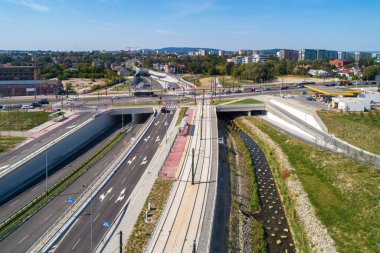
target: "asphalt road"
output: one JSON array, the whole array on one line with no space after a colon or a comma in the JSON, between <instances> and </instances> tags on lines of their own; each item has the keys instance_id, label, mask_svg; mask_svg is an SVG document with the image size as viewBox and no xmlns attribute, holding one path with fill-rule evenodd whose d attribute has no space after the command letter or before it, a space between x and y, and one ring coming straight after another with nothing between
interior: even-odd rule
<instances>
[{"instance_id":1,"label":"asphalt road","mask_svg":"<svg viewBox=\"0 0 380 253\"><path fill-rule=\"evenodd\" d=\"M46 144L56 139L61 136L73 127L79 125L90 118L93 113L81 113L81 114L66 124L64 124L53 130L46 133L40 137L35 139L28 143L16 149L6 153L0 156L0 168L7 165L11 165L20 160L31 153L37 150Z\"/></svg>"},{"instance_id":2,"label":"asphalt road","mask_svg":"<svg viewBox=\"0 0 380 253\"><path fill-rule=\"evenodd\" d=\"M93 181L115 158L125 147L126 143L130 141L133 134L136 134L141 127L141 125L137 125L128 135L95 165L60 194L37 213L24 222L21 226L6 238L0 242L0 246L1 252L26 252L67 209L70 205L66 203L68 197L74 200L85 190L82 185L90 185Z\"/></svg>"},{"instance_id":3,"label":"asphalt road","mask_svg":"<svg viewBox=\"0 0 380 253\"><path fill-rule=\"evenodd\" d=\"M103 221L107 221L112 223L123 206L148 166L150 161L154 155L161 142L164 141L164 137L166 130L166 126L169 126L174 114L159 114L152 125L143 137L140 142L127 158L116 173L107 183L99 193L95 195L90 205L85 208L74 224L63 237L54 248L56 252L90 252L91 246L91 239L90 224L92 219L92 242L94 248L100 241L106 230L102 225ZM91 205L92 207L92 216L91 213Z\"/></svg>"},{"instance_id":4,"label":"asphalt road","mask_svg":"<svg viewBox=\"0 0 380 253\"><path fill-rule=\"evenodd\" d=\"M53 185L60 180L70 172L75 169L81 165L87 160L92 157L95 153L108 143L119 131L121 127L119 123L105 132L99 137L82 149L76 153L70 156L70 158L63 162L59 165L54 168L49 172L48 183L48 188ZM45 176L32 183L27 187L20 193L0 206L0 223L6 219L15 213L26 205L32 200L41 194L45 191Z\"/></svg>"}]
</instances>

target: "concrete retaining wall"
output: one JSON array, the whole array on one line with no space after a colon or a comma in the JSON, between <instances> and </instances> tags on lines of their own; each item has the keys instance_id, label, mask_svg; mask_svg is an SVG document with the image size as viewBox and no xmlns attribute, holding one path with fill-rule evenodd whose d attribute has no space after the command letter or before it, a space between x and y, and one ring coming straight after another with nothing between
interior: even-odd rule
<instances>
[{"instance_id":1,"label":"concrete retaining wall","mask_svg":"<svg viewBox=\"0 0 380 253\"><path fill-rule=\"evenodd\" d=\"M48 170L50 170L92 141L115 123L116 117L111 116L110 111L105 111L107 112L100 113L87 124L72 134L68 136L61 141L48 148L47 151L40 153L17 169L11 172L0 179L0 203L22 189L34 180L45 175L46 166L45 165L47 160Z\"/></svg>"}]
</instances>

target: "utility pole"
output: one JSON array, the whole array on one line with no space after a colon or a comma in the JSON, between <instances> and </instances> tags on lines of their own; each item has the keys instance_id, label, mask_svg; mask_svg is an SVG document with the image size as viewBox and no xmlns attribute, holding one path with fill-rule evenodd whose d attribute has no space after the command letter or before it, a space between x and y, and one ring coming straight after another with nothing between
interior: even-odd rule
<instances>
[{"instance_id":1,"label":"utility pole","mask_svg":"<svg viewBox=\"0 0 380 253\"><path fill-rule=\"evenodd\" d=\"M47 148L45 144L45 159L46 175L46 185L45 183L46 189L46 197L48 194L48 169L47 154Z\"/></svg>"},{"instance_id":2,"label":"utility pole","mask_svg":"<svg viewBox=\"0 0 380 253\"><path fill-rule=\"evenodd\" d=\"M123 252L122 247L123 249L122 240L122 234L123 236L122 231L120 231L119 234L119 253L122 253Z\"/></svg>"},{"instance_id":3,"label":"utility pole","mask_svg":"<svg viewBox=\"0 0 380 253\"><path fill-rule=\"evenodd\" d=\"M195 153L194 155L195 152L193 147L192 150L192 185L194 185L194 179L195 175L194 168L194 157Z\"/></svg>"}]
</instances>

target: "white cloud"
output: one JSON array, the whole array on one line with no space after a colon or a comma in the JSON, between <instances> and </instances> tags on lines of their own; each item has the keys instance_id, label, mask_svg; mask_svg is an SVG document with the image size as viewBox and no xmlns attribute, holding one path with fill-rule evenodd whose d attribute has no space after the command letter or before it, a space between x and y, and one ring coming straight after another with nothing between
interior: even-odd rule
<instances>
[{"instance_id":1,"label":"white cloud","mask_svg":"<svg viewBox=\"0 0 380 253\"><path fill-rule=\"evenodd\" d=\"M33 10L40 12L49 12L52 10L47 6L36 3L31 0L7 0L8 2L22 6L27 7Z\"/></svg>"}]
</instances>

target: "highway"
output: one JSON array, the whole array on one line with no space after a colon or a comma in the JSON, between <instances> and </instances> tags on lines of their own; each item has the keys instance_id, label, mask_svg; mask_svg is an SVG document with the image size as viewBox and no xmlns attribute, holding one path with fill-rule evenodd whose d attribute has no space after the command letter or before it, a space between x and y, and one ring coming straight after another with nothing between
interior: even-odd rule
<instances>
[{"instance_id":1,"label":"highway","mask_svg":"<svg viewBox=\"0 0 380 253\"><path fill-rule=\"evenodd\" d=\"M92 222L92 241L93 249L101 240L106 230L101 224L105 221L112 223L121 209L128 199L131 193L146 169L160 144L164 139L165 132L175 114L161 114L160 112L152 125L145 134L140 142L127 158L115 174L107 183L98 194L94 196L92 202L87 206L68 231L53 248L54 252L90 252L91 248L91 220Z\"/></svg>"},{"instance_id":2,"label":"highway","mask_svg":"<svg viewBox=\"0 0 380 253\"><path fill-rule=\"evenodd\" d=\"M155 229L154 233L148 246L146 252L193 252L194 247L197 248L199 242L205 214L208 194L208 190L211 184L210 179L213 152L212 145L211 106L205 105L203 111L203 117L201 116L202 112L202 107L200 104L197 108L195 118L195 126L189 136L191 136L183 165L178 178L173 188L173 192L170 196L164 211ZM195 149L194 166L195 173L194 178L194 186L192 183L192 149Z\"/></svg>"},{"instance_id":3,"label":"highway","mask_svg":"<svg viewBox=\"0 0 380 253\"><path fill-rule=\"evenodd\" d=\"M96 164L66 189L59 195L46 205L38 212L26 221L16 230L3 240L0 243L1 252L26 252L64 212L69 208L69 204L67 204L67 199L70 198L74 200L85 190L84 185L90 185L104 169L109 164L122 152L128 142L130 142L133 135L137 133L141 127L141 125L137 125L127 136Z\"/></svg>"},{"instance_id":4,"label":"highway","mask_svg":"<svg viewBox=\"0 0 380 253\"><path fill-rule=\"evenodd\" d=\"M112 127L104 133L98 138L76 153L70 156L70 158L63 162L52 170L49 171L48 184L48 188L53 185L60 180L70 172L75 169L81 165L90 158L99 150L104 146L118 133L121 128L121 124L117 123L116 125ZM32 200L44 192L46 187L45 184L45 175L37 181L32 183L16 196L4 203L0 207L0 223L15 213L26 205Z\"/></svg>"},{"instance_id":5,"label":"highway","mask_svg":"<svg viewBox=\"0 0 380 253\"><path fill-rule=\"evenodd\" d=\"M84 122L90 118L94 113L80 113L77 117L73 119L66 124L64 124L53 130L46 133L40 137L33 140L23 145L18 148L8 152L0 156L0 168L6 166L11 165L15 163L31 153L39 149L48 143L49 143L65 133L70 129Z\"/></svg>"}]
</instances>

